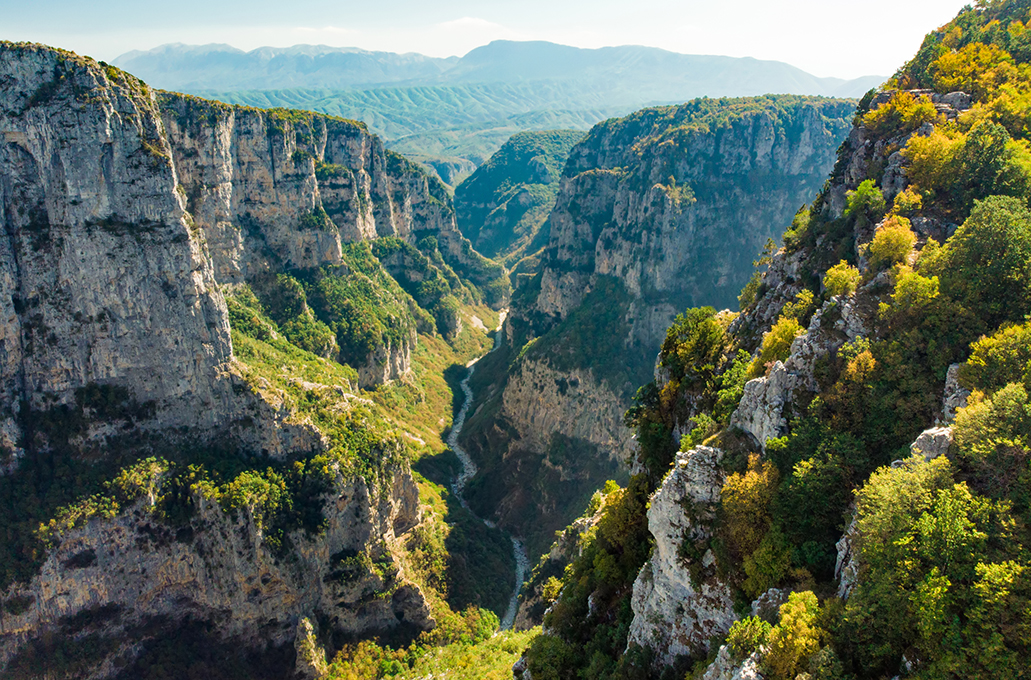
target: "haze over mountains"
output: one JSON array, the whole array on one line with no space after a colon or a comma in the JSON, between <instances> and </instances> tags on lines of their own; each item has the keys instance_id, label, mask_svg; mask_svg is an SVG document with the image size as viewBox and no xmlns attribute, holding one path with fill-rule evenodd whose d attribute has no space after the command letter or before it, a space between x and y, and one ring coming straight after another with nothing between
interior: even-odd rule
<instances>
[{"instance_id":1,"label":"haze over mountains","mask_svg":"<svg viewBox=\"0 0 1031 680\"><path fill-rule=\"evenodd\" d=\"M386 140L389 147L433 169L448 184L453 186L493 154L511 135L524 130L589 129L594 123L651 105L680 103L699 97L748 96L768 93L858 97L885 78L872 76L849 80L816 77L784 62L717 56L684 55L652 47L630 46L584 49L546 42L494 41L461 57L435 58L413 53L400 54L316 45L298 45L288 48L260 48L248 52L223 44L195 45L169 44L147 51L133 51L116 58L114 64L161 88L198 94L235 104L306 109L363 121Z\"/></svg>"},{"instance_id":2,"label":"haze over mountains","mask_svg":"<svg viewBox=\"0 0 1031 680\"><path fill-rule=\"evenodd\" d=\"M435 58L413 53L401 54L317 45L298 45L287 48L265 47L246 52L225 44L191 45L169 44L147 51L132 51L117 58L113 63L162 88L188 91L310 88L365 89L384 87L449 85L479 83L515 83L540 80L577 81L577 91L590 91L613 105L655 101L680 101L702 96L735 96L774 93L856 97L883 81L882 77L868 76L851 80L817 77L782 62L718 56L686 55L644 46L625 46L584 49L540 41L523 42L494 41L461 57Z\"/></svg>"}]
</instances>

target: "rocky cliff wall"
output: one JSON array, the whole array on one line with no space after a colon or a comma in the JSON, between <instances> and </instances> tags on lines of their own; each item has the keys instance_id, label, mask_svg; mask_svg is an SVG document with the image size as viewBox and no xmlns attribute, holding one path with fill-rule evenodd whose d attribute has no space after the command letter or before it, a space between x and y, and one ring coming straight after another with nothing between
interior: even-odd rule
<instances>
[{"instance_id":1,"label":"rocky cliff wall","mask_svg":"<svg viewBox=\"0 0 1031 680\"><path fill-rule=\"evenodd\" d=\"M233 355L227 307L219 285L239 283L256 273L339 262L341 242L390 233L409 239L434 234L444 252L475 272L484 262L455 231L449 203L433 196L436 185L356 124L318 116L237 109L155 91L127 74L75 54L35 45L2 43L0 47L0 435L5 475L14 480L26 456L120 466L158 440L165 448L214 442L276 457L308 457L327 448L329 440L308 418L297 416L266 382L243 379L246 369ZM398 572L392 550L396 538L416 523L417 492L406 464L399 462L382 472L383 488L373 489L357 472L340 473L322 504L326 530L313 536L296 532L288 554L275 554L250 511L224 512L217 502L200 497L189 526L172 529L153 514L154 495L112 517L104 513L58 537L32 581L16 583L5 591L0 655L7 663L41 640L130 637L149 621L201 618L217 633L257 644L289 642L301 616L329 620L331 633L357 633L409 623L422 628L433 626L421 594ZM384 380L406 369L411 342L374 361ZM355 401L351 386L305 386L342 392L333 412L345 417ZM320 187L316 163L329 178L352 178ZM110 655L89 673L112 675ZM355 568L340 573L340 561L360 558ZM17 502L51 502L32 495Z\"/></svg>"},{"instance_id":2,"label":"rocky cliff wall","mask_svg":"<svg viewBox=\"0 0 1031 680\"><path fill-rule=\"evenodd\" d=\"M239 282L269 266L300 269L339 263L341 244L381 236L396 236L413 241L429 234L437 238L443 252L457 263L475 269L481 262L455 227L453 210L443 185L402 157L392 153L360 123L306 112L235 107L182 94L161 92L158 97L161 114L190 211L207 238L220 283Z\"/></svg>"},{"instance_id":3,"label":"rocky cliff wall","mask_svg":"<svg viewBox=\"0 0 1031 680\"><path fill-rule=\"evenodd\" d=\"M591 441L600 455L619 462L630 458L629 433L621 424L636 387L649 381L661 340L676 314L691 306L737 307L736 298L766 240L778 237L801 205L814 198L833 165L836 150L849 128L855 102L814 98L772 97L740 100L703 100L679 106L650 109L596 126L571 153L562 178L556 205L549 217L550 241L541 258L541 272L515 297L508 327L513 357L520 355L504 386L494 434L475 441L476 427L470 429L470 449L486 450L483 461L502 454L513 468L512 457L521 457L523 469L550 447L556 434ZM485 482L494 497L483 501L485 510L510 507L497 490L505 484ZM527 376L550 376L531 384L578 384L576 391L533 390ZM567 474L584 476L591 462L581 458ZM582 395L591 394L592 406L586 410L580 405ZM536 336L539 342L520 354L521 346ZM489 464L482 466L482 476L494 474ZM571 521L582 508L561 519ZM606 480L591 479L596 488ZM547 342L559 334L563 341Z\"/></svg>"},{"instance_id":4,"label":"rocky cliff wall","mask_svg":"<svg viewBox=\"0 0 1031 680\"><path fill-rule=\"evenodd\" d=\"M582 143L573 148L564 173L557 203L549 218L550 242L543 261L544 275L534 311L562 318L578 305L594 276L607 275L621 279L635 301L633 336L656 350L673 316L689 306L734 307L752 262L768 238L777 238L799 206L814 198L834 162L836 149L848 131L854 102L835 100L772 97L753 100L723 100L647 110L596 126Z\"/></svg>"},{"instance_id":5,"label":"rocky cliff wall","mask_svg":"<svg viewBox=\"0 0 1031 680\"><path fill-rule=\"evenodd\" d=\"M404 581L404 574L391 551L399 537L418 522L418 490L406 466L389 473L383 488L370 487L363 479L338 478L324 504L325 530L315 536L299 531L292 534L289 558L274 552L263 539L261 512L252 505L227 513L217 501L196 492L196 510L190 522L172 528L156 518L155 495L159 487L118 517L95 519L62 535L33 582L8 592L5 602L24 602L24 611L4 611L0 625L0 666L21 667L26 643L50 636L97 634L112 641L120 654L146 641L155 631L143 632L156 619L162 620L161 629L169 632L186 619L214 621L217 635L259 648L292 642L299 619L319 617L330 633L354 634L390 628L402 622L424 629L434 625L420 590Z\"/></svg>"},{"instance_id":6,"label":"rocky cliff wall","mask_svg":"<svg viewBox=\"0 0 1031 680\"><path fill-rule=\"evenodd\" d=\"M711 549L706 551L693 572L685 569L681 546L684 542L702 541L711 537L711 526L718 506L725 475L721 466L723 451L700 445L692 450L677 453L673 468L651 498L648 513L648 529L655 539L655 548L634 582L632 604L634 615L628 637L628 644L651 648L659 665L670 665L679 656L707 652L711 640L726 633L735 619L731 589L718 578L716 558Z\"/></svg>"},{"instance_id":7,"label":"rocky cliff wall","mask_svg":"<svg viewBox=\"0 0 1031 680\"><path fill-rule=\"evenodd\" d=\"M155 427L210 427L230 417L232 409L226 368L232 356L227 315L203 236L187 210L153 95L135 83L112 84L97 63L41 47L3 47L0 106L0 218L4 227L0 241L0 379L5 450L18 451L23 434L18 418L26 410L72 401L75 391L92 383L126 385L140 402L155 402Z\"/></svg>"}]
</instances>

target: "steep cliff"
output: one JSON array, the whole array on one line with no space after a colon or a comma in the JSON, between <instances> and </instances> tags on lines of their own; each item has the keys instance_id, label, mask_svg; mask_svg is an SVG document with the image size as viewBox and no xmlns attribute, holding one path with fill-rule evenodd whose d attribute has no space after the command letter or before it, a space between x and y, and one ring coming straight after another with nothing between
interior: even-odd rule
<instances>
[{"instance_id":1,"label":"steep cliff","mask_svg":"<svg viewBox=\"0 0 1031 680\"><path fill-rule=\"evenodd\" d=\"M543 551L552 533L578 514L590 493L605 480L597 475L627 479L619 469L630 454L628 430L620 422L637 386L648 380L665 331L676 314L693 305L736 306L737 293L747 280L751 263L769 238L777 236L802 204L814 197L834 161L834 152L846 132L854 103L816 98L768 97L742 100L700 100L677 107L655 108L597 125L570 153L555 205L544 228L550 236L537 276L522 276L519 294L514 298L508 329L512 369L478 394L485 414L469 428L470 449L481 451L483 496L472 501L485 511L494 511L504 524L541 537L530 544ZM562 470L563 479L580 479L575 501L563 494L569 505L543 519L544 513L517 501L521 488L541 486L550 465L545 454L562 438L583 449ZM521 480L510 486L502 478Z\"/></svg>"},{"instance_id":2,"label":"steep cliff","mask_svg":"<svg viewBox=\"0 0 1031 680\"><path fill-rule=\"evenodd\" d=\"M0 663L12 677L102 677L135 673L176 636L222 647L291 657L300 620L317 622L319 641L401 626L417 631L434 627L426 600L399 561L409 532L418 522L418 493L392 417L357 388L411 375L411 355L419 332L453 338L461 328L457 299L505 301L504 270L476 253L456 229L449 199L440 185L354 123L306 113L244 109L153 90L124 72L67 52L37 45L4 43L0 45L0 272L0 401L5 545L0 550ZM276 676L275 669L257 666L256 676Z\"/></svg>"},{"instance_id":3,"label":"steep cliff","mask_svg":"<svg viewBox=\"0 0 1031 680\"><path fill-rule=\"evenodd\" d=\"M474 251L455 226L452 204L443 185L399 155L385 150L381 141L356 122L313 113L283 109L263 110L231 106L174 93L160 93L158 99L162 119L189 209L207 239L219 282L240 282L268 268L305 269L340 262L342 243L393 235L413 243L424 236L435 236L445 258L478 285L489 286L504 272ZM503 290L489 288L490 302L501 306L506 302Z\"/></svg>"},{"instance_id":4,"label":"steep cliff","mask_svg":"<svg viewBox=\"0 0 1031 680\"><path fill-rule=\"evenodd\" d=\"M418 586L409 585L392 551L403 533L417 524L418 492L406 467L398 467L379 489L362 479L344 478L338 472L323 508L324 526L317 534L300 531L289 536L290 551L270 549L265 534L269 529L260 498L228 511L218 499L195 491L193 515L185 523L168 523L157 501L167 489L159 468L138 500L114 517L93 520L62 533L33 582L7 592L7 602L24 603L4 613L0 662L13 677L31 677L46 665L46 656L63 653L70 645L81 644L87 651L74 656L70 676L102 675L113 658L115 666L148 656L163 635L176 635L179 628L195 621L213 622L211 640L230 639L244 647L260 650L292 646L299 618L319 618L326 633L358 634L397 626L400 622L420 628L433 627L429 611ZM263 677L276 677L273 668Z\"/></svg>"}]
</instances>

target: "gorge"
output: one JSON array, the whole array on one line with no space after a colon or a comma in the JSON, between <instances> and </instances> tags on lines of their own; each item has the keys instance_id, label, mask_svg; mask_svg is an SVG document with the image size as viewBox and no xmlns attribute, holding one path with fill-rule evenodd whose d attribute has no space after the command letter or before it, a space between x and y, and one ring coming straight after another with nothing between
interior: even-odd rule
<instances>
[{"instance_id":1,"label":"gorge","mask_svg":"<svg viewBox=\"0 0 1031 680\"><path fill-rule=\"evenodd\" d=\"M859 680L889 678L1029 677L1031 643L1031 0L983 0L933 32L891 79L859 100L780 94L652 106L577 130L526 130L510 136L454 190L432 169L391 150L363 122L295 109L257 109L157 89L115 66L39 44L0 42L0 675L14 679L115 678L644 680Z\"/></svg>"}]
</instances>

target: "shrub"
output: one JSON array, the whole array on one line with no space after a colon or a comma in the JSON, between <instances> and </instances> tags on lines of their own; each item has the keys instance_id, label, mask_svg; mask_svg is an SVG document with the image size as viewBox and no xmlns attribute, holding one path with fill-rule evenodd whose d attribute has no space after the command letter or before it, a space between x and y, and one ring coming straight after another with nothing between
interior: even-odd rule
<instances>
[{"instance_id":1,"label":"shrub","mask_svg":"<svg viewBox=\"0 0 1031 680\"><path fill-rule=\"evenodd\" d=\"M713 415L719 423L726 424L734 411L739 406L752 357L745 350L739 349L732 363L717 379L719 388L716 393L716 398L713 410Z\"/></svg>"},{"instance_id":2,"label":"shrub","mask_svg":"<svg viewBox=\"0 0 1031 680\"><path fill-rule=\"evenodd\" d=\"M719 425L712 417L705 413L700 413L692 419L695 425L691 431L681 437L680 450L685 451L689 450L695 446L702 444L705 440L719 431Z\"/></svg>"},{"instance_id":3,"label":"shrub","mask_svg":"<svg viewBox=\"0 0 1031 680\"><path fill-rule=\"evenodd\" d=\"M820 454L796 463L791 475L782 485L774 505L774 514L790 540L799 547L809 545L804 552L800 550L794 561L818 576L833 577L834 545L841 533L845 510L850 500L850 478L861 470L852 470L848 464L844 457L856 459L863 456L862 448L846 434L829 440L821 447ZM856 451L845 451L850 444Z\"/></svg>"},{"instance_id":4,"label":"shrub","mask_svg":"<svg viewBox=\"0 0 1031 680\"><path fill-rule=\"evenodd\" d=\"M873 239L867 248L871 266L879 268L884 268L897 263L904 263L915 245L917 240L916 235L911 231L909 220L905 218L892 215L888 218L883 225L877 228Z\"/></svg>"},{"instance_id":5,"label":"shrub","mask_svg":"<svg viewBox=\"0 0 1031 680\"><path fill-rule=\"evenodd\" d=\"M846 261L842 260L827 271L824 277L824 286L828 294L832 297L854 294L862 277L857 267L848 265Z\"/></svg>"},{"instance_id":6,"label":"shrub","mask_svg":"<svg viewBox=\"0 0 1031 680\"><path fill-rule=\"evenodd\" d=\"M678 315L668 330L660 351L659 366L669 369L671 377L681 382L687 387L699 387L708 384L721 360L727 339L725 330L716 318L716 310L711 307L690 309Z\"/></svg>"},{"instance_id":7,"label":"shrub","mask_svg":"<svg viewBox=\"0 0 1031 680\"><path fill-rule=\"evenodd\" d=\"M1025 143L1012 140L1007 130L996 122L982 120L973 127L955 156L955 165L951 170L955 175L952 189L959 201L958 207L963 210L969 209L974 201L993 195L1002 195L1026 198L1031 188L1031 156Z\"/></svg>"},{"instance_id":8,"label":"shrub","mask_svg":"<svg viewBox=\"0 0 1031 680\"><path fill-rule=\"evenodd\" d=\"M976 392L971 396L969 405L957 413L954 429L955 445L959 455L976 473L978 486L990 494L1006 493L1019 475L1026 472L1027 460L1031 453L1031 406L1025 386L1014 383L1005 386L988 398Z\"/></svg>"},{"instance_id":9,"label":"shrub","mask_svg":"<svg viewBox=\"0 0 1031 680\"><path fill-rule=\"evenodd\" d=\"M736 621L731 625L727 638L727 643L736 659L742 660L754 652L767 644L772 627L770 623L756 616L750 616L743 619Z\"/></svg>"},{"instance_id":10,"label":"shrub","mask_svg":"<svg viewBox=\"0 0 1031 680\"><path fill-rule=\"evenodd\" d=\"M306 312L281 324L280 328L287 340L298 347L324 358L336 358L339 352L339 347L334 333L326 324L313 318L310 311Z\"/></svg>"},{"instance_id":11,"label":"shrub","mask_svg":"<svg viewBox=\"0 0 1031 680\"><path fill-rule=\"evenodd\" d=\"M879 136L897 134L902 134L915 130L925 123L935 121L939 115L929 97L922 95L915 98L910 92L900 91L893 95L888 102L866 113L863 118L863 122L867 129Z\"/></svg>"},{"instance_id":12,"label":"shrub","mask_svg":"<svg viewBox=\"0 0 1031 680\"><path fill-rule=\"evenodd\" d=\"M947 191L951 186L955 176L955 159L965 140L965 136L951 137L937 128L932 134L925 136L912 136L902 151L902 155L910 162L906 172L909 179L922 191Z\"/></svg>"},{"instance_id":13,"label":"shrub","mask_svg":"<svg viewBox=\"0 0 1031 680\"><path fill-rule=\"evenodd\" d=\"M770 528L771 520L770 507L779 479L776 467L769 461L761 462L758 455L752 454L749 458L747 471L743 473L733 473L727 477L721 491L722 527L727 545L736 554L743 557L755 551Z\"/></svg>"},{"instance_id":14,"label":"shrub","mask_svg":"<svg viewBox=\"0 0 1031 680\"><path fill-rule=\"evenodd\" d=\"M742 586L743 591L751 598L757 597L765 591L778 585L789 575L791 567L791 549L782 533L775 528L767 533L755 551L745 559L743 566L746 578Z\"/></svg>"},{"instance_id":15,"label":"shrub","mask_svg":"<svg viewBox=\"0 0 1031 680\"><path fill-rule=\"evenodd\" d=\"M922 196L911 188L908 188L903 191L898 193L893 201L892 214L903 216L908 215L921 209L922 207Z\"/></svg>"},{"instance_id":16,"label":"shrub","mask_svg":"<svg viewBox=\"0 0 1031 680\"><path fill-rule=\"evenodd\" d=\"M791 345L795 337L804 333L804 330L796 319L783 315L764 336L760 353L752 363L749 370L748 378L754 378L762 376L769 365L777 361L786 359L790 352Z\"/></svg>"},{"instance_id":17,"label":"shrub","mask_svg":"<svg viewBox=\"0 0 1031 680\"><path fill-rule=\"evenodd\" d=\"M993 392L1010 383L1024 382L1026 388L1031 389L1031 323L1006 327L987 337L983 337L971 345L971 356L960 369L961 380L968 386L979 390Z\"/></svg>"},{"instance_id":18,"label":"shrub","mask_svg":"<svg viewBox=\"0 0 1031 680\"><path fill-rule=\"evenodd\" d=\"M911 320L916 318L923 314L934 301L939 297L940 291L938 276L926 277L907 267L902 267L899 272L891 300L891 304L881 303L880 312L881 317L896 320L902 319Z\"/></svg>"},{"instance_id":19,"label":"shrub","mask_svg":"<svg viewBox=\"0 0 1031 680\"><path fill-rule=\"evenodd\" d=\"M858 220L877 221L885 212L885 200L881 191L872 179L867 179L860 183L856 190L847 192L846 199L846 207L843 214L847 217L852 217Z\"/></svg>"},{"instance_id":20,"label":"shrub","mask_svg":"<svg viewBox=\"0 0 1031 680\"><path fill-rule=\"evenodd\" d=\"M966 135L955 132L936 131L927 137L912 137L902 153L911 163L906 173L922 192L933 192L942 207L963 214L970 210L974 202L992 195L1004 195L1026 198L1031 190L1031 155L1025 142L1013 140L1006 128L995 122L985 119L976 123Z\"/></svg>"},{"instance_id":21,"label":"shrub","mask_svg":"<svg viewBox=\"0 0 1031 680\"><path fill-rule=\"evenodd\" d=\"M793 218L791 226L783 235L783 242L787 250L792 252L798 249L806 240L809 234L809 227L811 220L811 212L809 206L803 206Z\"/></svg>"},{"instance_id":22,"label":"shrub","mask_svg":"<svg viewBox=\"0 0 1031 680\"><path fill-rule=\"evenodd\" d=\"M809 591L791 593L787 602L780 606L780 623L770 631L768 649L762 664L773 680L793 680L799 672L808 667L809 658L819 651L820 629L816 622L821 611L816 595Z\"/></svg>"},{"instance_id":23,"label":"shrub","mask_svg":"<svg viewBox=\"0 0 1031 680\"><path fill-rule=\"evenodd\" d=\"M801 323L805 323L815 308L814 299L814 294L809 289L804 289L796 295L794 300L786 304L782 311L782 315L797 320Z\"/></svg>"}]
</instances>

